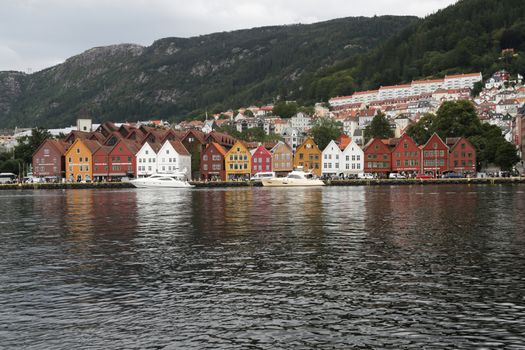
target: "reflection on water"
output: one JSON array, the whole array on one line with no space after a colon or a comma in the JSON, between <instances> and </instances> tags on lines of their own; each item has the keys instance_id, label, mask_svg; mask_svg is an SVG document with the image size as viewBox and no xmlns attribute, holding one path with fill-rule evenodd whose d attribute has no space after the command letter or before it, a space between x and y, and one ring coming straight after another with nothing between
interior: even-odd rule
<instances>
[{"instance_id":1,"label":"reflection on water","mask_svg":"<svg viewBox=\"0 0 525 350\"><path fill-rule=\"evenodd\" d=\"M522 348L525 344L525 263L525 192L523 186L403 186L294 189L267 188L200 190L52 191L0 192L0 200L0 347L27 349L69 349L73 347L114 349L245 348L436 348Z\"/></svg>"}]
</instances>

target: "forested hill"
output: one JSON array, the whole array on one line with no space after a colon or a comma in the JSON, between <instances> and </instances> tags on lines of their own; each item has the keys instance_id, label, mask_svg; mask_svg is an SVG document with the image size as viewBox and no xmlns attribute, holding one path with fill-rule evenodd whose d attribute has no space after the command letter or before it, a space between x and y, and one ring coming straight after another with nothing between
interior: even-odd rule
<instances>
[{"instance_id":1,"label":"forested hill","mask_svg":"<svg viewBox=\"0 0 525 350\"><path fill-rule=\"evenodd\" d=\"M513 73L525 73L525 0L460 0L455 4L417 21L379 46L367 53L339 63L318 73L307 86L302 97L314 100L334 96L337 92L336 86L342 78L353 82L352 89L374 89L380 86L408 82L413 79L429 77L440 77L452 73L481 71L486 76L503 67ZM515 49L514 53L510 50L506 54L502 54L502 49Z\"/></svg>"},{"instance_id":2,"label":"forested hill","mask_svg":"<svg viewBox=\"0 0 525 350\"><path fill-rule=\"evenodd\" d=\"M133 120L151 118L174 119L184 117L195 109L221 110L248 104L271 102L274 98L301 95L304 82L309 82L319 69L367 51L416 21L415 17L384 16L369 18L345 18L308 25L275 26L212 34L185 39L179 38L167 38L156 41L149 47L127 44L91 49L56 66L30 75L14 72L0 72L0 127L13 126L40 126L51 127L73 123L80 112L88 112L96 121L111 120ZM332 87L335 92L346 93L351 85L341 79Z\"/></svg>"}]
</instances>

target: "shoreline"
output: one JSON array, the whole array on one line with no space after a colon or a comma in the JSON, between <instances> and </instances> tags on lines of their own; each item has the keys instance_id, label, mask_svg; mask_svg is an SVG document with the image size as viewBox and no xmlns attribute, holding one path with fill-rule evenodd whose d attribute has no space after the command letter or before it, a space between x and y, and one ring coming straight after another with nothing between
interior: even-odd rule
<instances>
[{"instance_id":1,"label":"shoreline","mask_svg":"<svg viewBox=\"0 0 525 350\"><path fill-rule=\"evenodd\" d=\"M503 184L525 184L525 177L514 177L510 178L472 178L450 179L378 179L366 180L362 179L342 180L324 180L326 186L387 186L410 185L428 185L451 184L461 185L480 184L488 185ZM102 182L100 183L38 183L32 184L28 183L24 184L0 184L0 190L42 190L65 189L123 189L136 188L128 182ZM238 187L262 187L262 183L255 183L247 181L215 182L202 182L189 182L197 188L215 188Z\"/></svg>"}]
</instances>

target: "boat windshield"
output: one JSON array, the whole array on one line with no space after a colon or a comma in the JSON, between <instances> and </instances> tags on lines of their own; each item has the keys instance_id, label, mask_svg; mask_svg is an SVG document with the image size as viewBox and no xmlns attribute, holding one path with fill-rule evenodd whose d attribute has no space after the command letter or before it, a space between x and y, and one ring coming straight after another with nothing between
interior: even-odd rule
<instances>
[{"instance_id":1,"label":"boat windshield","mask_svg":"<svg viewBox=\"0 0 525 350\"><path fill-rule=\"evenodd\" d=\"M288 175L288 178L295 179L302 179L303 177L299 175L295 174L292 174Z\"/></svg>"}]
</instances>

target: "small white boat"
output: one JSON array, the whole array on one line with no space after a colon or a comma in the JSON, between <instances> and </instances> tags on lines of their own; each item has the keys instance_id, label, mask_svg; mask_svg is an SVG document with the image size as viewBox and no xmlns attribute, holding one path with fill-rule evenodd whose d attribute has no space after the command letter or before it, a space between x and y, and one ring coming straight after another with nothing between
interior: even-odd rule
<instances>
[{"instance_id":1,"label":"small white boat","mask_svg":"<svg viewBox=\"0 0 525 350\"><path fill-rule=\"evenodd\" d=\"M148 177L142 178L138 178L130 181L131 184L138 188L190 188L195 186L188 182L184 173L170 173L168 174L154 174Z\"/></svg>"},{"instance_id":2,"label":"small white boat","mask_svg":"<svg viewBox=\"0 0 525 350\"><path fill-rule=\"evenodd\" d=\"M309 172L305 172L301 169L297 169L288 174L286 177L280 178L263 178L262 181L263 186L268 187L288 187L323 186L324 182L316 177L313 173Z\"/></svg>"}]
</instances>

